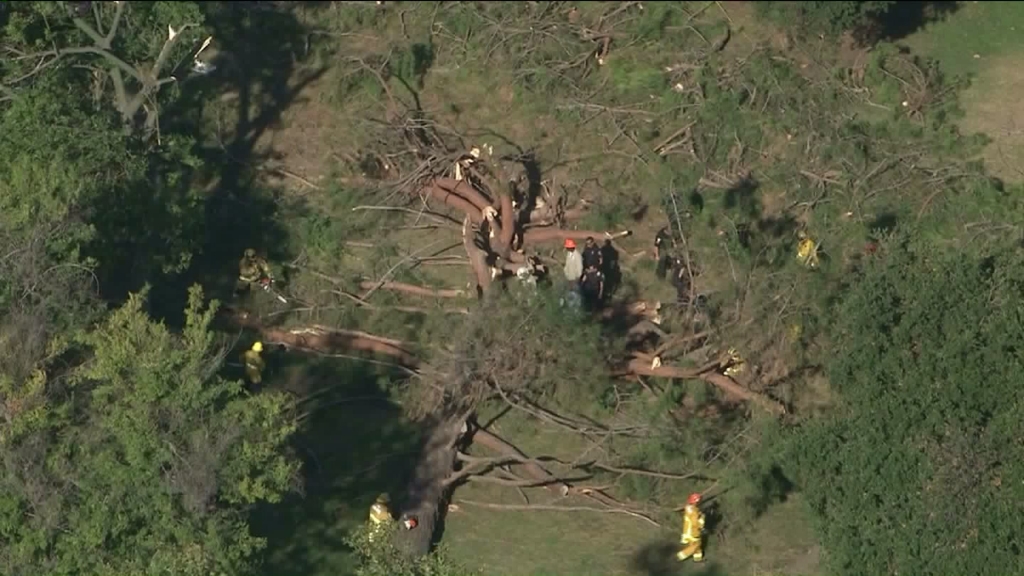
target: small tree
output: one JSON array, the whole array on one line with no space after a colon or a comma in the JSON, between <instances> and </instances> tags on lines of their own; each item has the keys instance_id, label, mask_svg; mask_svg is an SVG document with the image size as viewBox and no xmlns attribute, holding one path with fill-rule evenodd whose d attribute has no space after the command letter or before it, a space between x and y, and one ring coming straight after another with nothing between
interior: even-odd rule
<instances>
[{"instance_id":1,"label":"small tree","mask_svg":"<svg viewBox=\"0 0 1024 576\"><path fill-rule=\"evenodd\" d=\"M359 559L359 566L356 570L356 576L472 576L473 572L458 565L448 558L447 550L442 546L425 556L412 556L403 551L395 544L394 537L398 526L393 524L385 527L371 539L369 525L365 525L355 530L346 538L345 543L355 551Z\"/></svg>"},{"instance_id":2,"label":"small tree","mask_svg":"<svg viewBox=\"0 0 1024 576\"><path fill-rule=\"evenodd\" d=\"M66 380L52 377L61 373L43 363L15 397L4 390L4 420L0 425L0 563L13 574L234 574L247 572L264 541L249 534L245 513L252 503L278 500L296 479L297 463L285 450L294 427L286 417L287 400L279 394L246 395L240 382L225 381L216 375L221 357L209 328L217 303L204 309L199 287L191 290L184 332L179 336L149 319L143 311L144 295L134 295L99 328L72 339L54 340L50 362L59 353L64 362L86 359Z\"/></svg>"}]
</instances>

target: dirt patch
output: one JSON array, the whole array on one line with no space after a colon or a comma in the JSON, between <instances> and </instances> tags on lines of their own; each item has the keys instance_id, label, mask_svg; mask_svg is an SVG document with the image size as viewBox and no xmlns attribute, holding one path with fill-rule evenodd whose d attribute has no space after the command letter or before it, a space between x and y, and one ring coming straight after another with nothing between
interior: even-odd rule
<instances>
[{"instance_id":1,"label":"dirt patch","mask_svg":"<svg viewBox=\"0 0 1024 576\"><path fill-rule=\"evenodd\" d=\"M1007 181L1024 182L1024 101L1020 96L1024 91L1024 54L1014 54L994 58L979 74L971 86L963 94L962 101L966 114L960 125L964 133L984 133L993 139L982 154L986 166L994 175Z\"/></svg>"},{"instance_id":2,"label":"dirt patch","mask_svg":"<svg viewBox=\"0 0 1024 576\"><path fill-rule=\"evenodd\" d=\"M302 189L310 187L303 180L316 185L322 185L333 161L332 151L344 135L338 128L337 113L324 98L324 93L330 85L329 74L319 80L311 83L300 92L294 103L282 112L279 120L261 136L256 146L257 153L266 154L272 159L263 167L267 169L267 178L272 182L289 188Z\"/></svg>"}]
</instances>

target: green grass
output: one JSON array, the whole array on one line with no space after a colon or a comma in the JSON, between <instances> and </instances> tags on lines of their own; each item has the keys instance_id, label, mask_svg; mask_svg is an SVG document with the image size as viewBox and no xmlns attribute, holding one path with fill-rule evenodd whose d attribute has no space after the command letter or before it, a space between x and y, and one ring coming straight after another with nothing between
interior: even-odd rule
<instances>
[{"instance_id":1,"label":"green grass","mask_svg":"<svg viewBox=\"0 0 1024 576\"><path fill-rule=\"evenodd\" d=\"M960 2L957 10L945 18L928 24L901 42L917 53L937 59L945 73L955 75L975 75L983 71L991 60L1006 54L1018 54L1024 52L1024 4L1017 2L994 1L990 2Z\"/></svg>"},{"instance_id":2,"label":"green grass","mask_svg":"<svg viewBox=\"0 0 1024 576\"><path fill-rule=\"evenodd\" d=\"M966 116L960 122L961 129L969 133L985 133L993 140L982 156L989 170L1006 181L1024 182L1024 172L1020 167L1024 161L1024 109L1020 96L1024 88L1024 4L1013 2L961 2L959 9L944 20L930 24L906 39L904 43L917 53L937 60L945 74L972 77L971 85L961 97Z\"/></svg>"}]
</instances>

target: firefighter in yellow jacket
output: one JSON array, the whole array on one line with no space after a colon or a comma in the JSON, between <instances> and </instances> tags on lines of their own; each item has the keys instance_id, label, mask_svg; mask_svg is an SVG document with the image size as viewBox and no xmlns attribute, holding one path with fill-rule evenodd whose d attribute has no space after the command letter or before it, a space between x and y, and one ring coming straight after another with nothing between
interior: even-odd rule
<instances>
[{"instance_id":1,"label":"firefighter in yellow jacket","mask_svg":"<svg viewBox=\"0 0 1024 576\"><path fill-rule=\"evenodd\" d=\"M243 361L246 375L248 380L254 385L259 385L262 380L262 373L265 367L265 363L260 354L263 350L262 342L256 341L250 349L245 351L243 355Z\"/></svg>"},{"instance_id":2,"label":"firefighter in yellow jacket","mask_svg":"<svg viewBox=\"0 0 1024 576\"><path fill-rule=\"evenodd\" d=\"M700 510L698 506L701 500L701 494L695 493L689 496L687 504L683 510L683 524L681 536L681 548L676 556L680 562L692 557L695 562L703 562L702 533L705 523L705 516Z\"/></svg>"},{"instance_id":3,"label":"firefighter in yellow jacket","mask_svg":"<svg viewBox=\"0 0 1024 576\"><path fill-rule=\"evenodd\" d=\"M378 538L384 531L386 525L394 520L389 507L390 499L388 494L384 493L379 495L374 503L371 507L369 516L370 528L369 538L371 542Z\"/></svg>"}]
</instances>

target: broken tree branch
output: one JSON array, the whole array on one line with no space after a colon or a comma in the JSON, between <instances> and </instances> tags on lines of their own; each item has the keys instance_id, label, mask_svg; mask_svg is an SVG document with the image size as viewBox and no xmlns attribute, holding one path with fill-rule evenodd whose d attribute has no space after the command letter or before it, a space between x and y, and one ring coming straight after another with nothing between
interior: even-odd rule
<instances>
[{"instance_id":1,"label":"broken tree branch","mask_svg":"<svg viewBox=\"0 0 1024 576\"><path fill-rule=\"evenodd\" d=\"M784 405L776 401L742 387L731 378L715 371L719 365L717 361L704 367L693 369L687 369L669 366L663 366L656 368L652 368L649 362L637 358L630 361L628 367L630 373L635 375L685 379L699 379L714 385L733 398L753 402L773 413L781 415L787 413Z\"/></svg>"},{"instance_id":2,"label":"broken tree branch","mask_svg":"<svg viewBox=\"0 0 1024 576\"><path fill-rule=\"evenodd\" d=\"M465 291L456 289L436 289L419 286L401 282L391 281L380 282L364 281L360 283L360 288L366 290L373 289L379 285L379 289L396 291L419 296L450 298L458 298L466 296Z\"/></svg>"}]
</instances>

